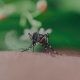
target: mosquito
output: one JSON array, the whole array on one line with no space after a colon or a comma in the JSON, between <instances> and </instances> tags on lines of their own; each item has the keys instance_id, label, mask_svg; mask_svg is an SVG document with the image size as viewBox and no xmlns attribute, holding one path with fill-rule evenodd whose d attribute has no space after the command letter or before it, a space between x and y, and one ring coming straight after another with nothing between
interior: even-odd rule
<instances>
[{"instance_id":1,"label":"mosquito","mask_svg":"<svg viewBox=\"0 0 80 80\"><path fill-rule=\"evenodd\" d=\"M58 54L58 52L54 50L50 44L49 45L48 38L49 34L48 33L44 34L40 34L39 32L34 32L33 34L29 33L28 34L30 38L32 41L32 43L30 47L26 49L25 48L22 52L30 50L32 48L33 48L33 52L34 52L34 48L36 45L37 44L41 44L44 48L45 53L48 53L52 55L54 54Z\"/></svg>"}]
</instances>

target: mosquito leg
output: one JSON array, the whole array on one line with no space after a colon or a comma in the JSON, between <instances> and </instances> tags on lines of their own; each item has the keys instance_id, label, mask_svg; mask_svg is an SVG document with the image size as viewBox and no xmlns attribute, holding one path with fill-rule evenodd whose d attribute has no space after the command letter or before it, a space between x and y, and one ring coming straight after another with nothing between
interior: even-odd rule
<instances>
[{"instance_id":1,"label":"mosquito leg","mask_svg":"<svg viewBox=\"0 0 80 80\"><path fill-rule=\"evenodd\" d=\"M34 47L33 43L30 47L23 50L20 52L24 52L29 50L33 47Z\"/></svg>"},{"instance_id":2,"label":"mosquito leg","mask_svg":"<svg viewBox=\"0 0 80 80\"><path fill-rule=\"evenodd\" d=\"M33 51L34 53L34 48L36 44L36 42L34 41L32 43L33 47Z\"/></svg>"},{"instance_id":3,"label":"mosquito leg","mask_svg":"<svg viewBox=\"0 0 80 80\"><path fill-rule=\"evenodd\" d=\"M44 46L45 51L49 54L52 55L54 55L54 50L51 46L51 45L48 44L50 43L46 43Z\"/></svg>"},{"instance_id":4,"label":"mosquito leg","mask_svg":"<svg viewBox=\"0 0 80 80\"><path fill-rule=\"evenodd\" d=\"M24 49L20 52L24 52L28 50L27 47L26 49Z\"/></svg>"},{"instance_id":5,"label":"mosquito leg","mask_svg":"<svg viewBox=\"0 0 80 80\"><path fill-rule=\"evenodd\" d=\"M28 49L29 50L34 47L33 43Z\"/></svg>"},{"instance_id":6,"label":"mosquito leg","mask_svg":"<svg viewBox=\"0 0 80 80\"><path fill-rule=\"evenodd\" d=\"M33 47L33 53L34 51L34 45Z\"/></svg>"}]
</instances>

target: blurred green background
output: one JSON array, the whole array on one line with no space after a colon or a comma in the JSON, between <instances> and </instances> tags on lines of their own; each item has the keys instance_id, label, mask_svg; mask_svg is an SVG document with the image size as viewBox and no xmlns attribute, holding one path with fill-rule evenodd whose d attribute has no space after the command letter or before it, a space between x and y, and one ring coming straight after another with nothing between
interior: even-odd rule
<instances>
[{"instance_id":1,"label":"blurred green background","mask_svg":"<svg viewBox=\"0 0 80 80\"><path fill-rule=\"evenodd\" d=\"M49 37L49 41L53 47L54 46L56 48L61 48L76 49L80 49L80 0L47 0L48 2L48 7L47 11L36 18L38 20L42 22L43 24L42 28L43 26L45 29L50 28L52 28L53 31ZM10 31L11 30L15 30L21 35L23 31L23 30L24 29L19 26L19 22L20 16L16 14L14 14L12 15L7 18L3 20L0 20L0 50L8 50L4 40L5 38L6 33ZM12 3L16 1L16 0L4 0L5 3ZM31 0L34 1L36 0ZM21 0L18 0L19 1Z\"/></svg>"}]
</instances>

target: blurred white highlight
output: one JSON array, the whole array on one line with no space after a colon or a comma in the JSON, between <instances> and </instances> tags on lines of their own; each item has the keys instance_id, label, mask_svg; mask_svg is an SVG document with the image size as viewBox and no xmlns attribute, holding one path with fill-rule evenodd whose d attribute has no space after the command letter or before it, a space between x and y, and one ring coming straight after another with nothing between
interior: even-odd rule
<instances>
[{"instance_id":1,"label":"blurred white highlight","mask_svg":"<svg viewBox=\"0 0 80 80\"><path fill-rule=\"evenodd\" d=\"M32 33L33 32L29 29L25 29L24 32L24 34L20 37L20 41L21 40L25 41L30 39L28 33Z\"/></svg>"},{"instance_id":2,"label":"blurred white highlight","mask_svg":"<svg viewBox=\"0 0 80 80\"><path fill-rule=\"evenodd\" d=\"M47 8L47 1L45 0L39 0L37 3L37 9L41 11L42 12L44 12Z\"/></svg>"},{"instance_id":3,"label":"blurred white highlight","mask_svg":"<svg viewBox=\"0 0 80 80\"><path fill-rule=\"evenodd\" d=\"M46 33L51 34L52 33L52 29L43 30L45 29L43 28L42 27L39 31L40 34L48 34Z\"/></svg>"},{"instance_id":4,"label":"blurred white highlight","mask_svg":"<svg viewBox=\"0 0 80 80\"><path fill-rule=\"evenodd\" d=\"M4 5L4 6L0 8L0 19L6 18L6 17L11 15L11 14L15 12L15 9L14 5Z\"/></svg>"},{"instance_id":5,"label":"blurred white highlight","mask_svg":"<svg viewBox=\"0 0 80 80\"><path fill-rule=\"evenodd\" d=\"M19 39L18 35L17 37L17 32L15 31L11 31L7 33L5 37L5 42L7 47L8 45L8 49L11 50L18 50L18 51L22 49L28 48L31 44L31 40L29 40L29 38L25 41Z\"/></svg>"}]
</instances>

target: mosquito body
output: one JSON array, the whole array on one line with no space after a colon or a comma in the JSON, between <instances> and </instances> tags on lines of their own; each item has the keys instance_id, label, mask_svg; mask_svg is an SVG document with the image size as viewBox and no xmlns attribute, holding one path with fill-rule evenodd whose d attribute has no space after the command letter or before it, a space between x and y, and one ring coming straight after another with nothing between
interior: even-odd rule
<instances>
[{"instance_id":1,"label":"mosquito body","mask_svg":"<svg viewBox=\"0 0 80 80\"><path fill-rule=\"evenodd\" d=\"M28 33L29 36L32 41L32 42L31 46L27 49L23 50L23 52L28 50L32 48L33 48L33 52L34 51L34 47L36 44L40 44L44 47L44 51L51 54L52 55L54 53L58 54L56 53L58 52L54 51L54 50L51 46L48 41L48 34L40 34L37 32L36 32L32 34Z\"/></svg>"}]
</instances>

